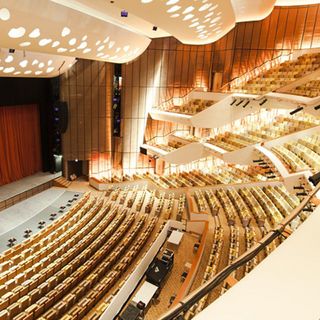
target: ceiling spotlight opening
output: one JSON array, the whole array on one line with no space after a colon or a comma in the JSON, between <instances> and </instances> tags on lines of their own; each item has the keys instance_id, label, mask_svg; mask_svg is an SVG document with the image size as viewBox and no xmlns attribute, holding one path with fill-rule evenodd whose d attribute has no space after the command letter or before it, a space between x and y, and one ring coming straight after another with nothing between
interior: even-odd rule
<instances>
[{"instance_id":1,"label":"ceiling spotlight opening","mask_svg":"<svg viewBox=\"0 0 320 320\"><path fill-rule=\"evenodd\" d=\"M157 31L158 27L157 26L153 26L152 30L155 31Z\"/></svg>"},{"instance_id":2,"label":"ceiling spotlight opening","mask_svg":"<svg viewBox=\"0 0 320 320\"><path fill-rule=\"evenodd\" d=\"M121 17L128 17L128 11L124 10L121 10Z\"/></svg>"}]
</instances>

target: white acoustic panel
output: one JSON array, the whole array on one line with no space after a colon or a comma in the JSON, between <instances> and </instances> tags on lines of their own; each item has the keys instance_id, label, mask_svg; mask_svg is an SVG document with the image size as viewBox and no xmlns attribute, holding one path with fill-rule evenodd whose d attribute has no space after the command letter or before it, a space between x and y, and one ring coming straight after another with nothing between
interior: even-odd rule
<instances>
[{"instance_id":1,"label":"white acoustic panel","mask_svg":"<svg viewBox=\"0 0 320 320\"><path fill-rule=\"evenodd\" d=\"M55 77L61 75L76 62L76 58L57 55L44 54L40 53L31 52L20 50L15 50L14 53L10 53L8 48L2 48L0 52L0 77Z\"/></svg>"},{"instance_id":2,"label":"white acoustic panel","mask_svg":"<svg viewBox=\"0 0 320 320\"><path fill-rule=\"evenodd\" d=\"M0 0L0 25L1 33L0 46L8 48L23 49L31 51L105 61L118 63L122 63L130 61L134 59L144 52L151 40L145 36L130 31L115 24L109 23L61 5L55 3L48 0L36 0L10 1Z\"/></svg>"},{"instance_id":3,"label":"white acoustic panel","mask_svg":"<svg viewBox=\"0 0 320 320\"><path fill-rule=\"evenodd\" d=\"M114 3L120 7L128 10L128 12L138 16L150 22L171 34L184 43L191 44L203 44L213 42L219 38L234 27L235 23L235 17L232 5L230 0L200 1L180 0L168 0L164 1L154 0L118 0Z\"/></svg>"}]
</instances>

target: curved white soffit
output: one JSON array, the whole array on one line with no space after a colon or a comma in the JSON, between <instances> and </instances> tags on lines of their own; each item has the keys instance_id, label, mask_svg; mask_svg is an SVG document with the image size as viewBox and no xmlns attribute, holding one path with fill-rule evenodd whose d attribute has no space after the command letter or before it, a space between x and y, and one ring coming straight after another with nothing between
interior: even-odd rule
<instances>
[{"instance_id":1,"label":"curved white soffit","mask_svg":"<svg viewBox=\"0 0 320 320\"><path fill-rule=\"evenodd\" d=\"M21 50L17 50L13 53L9 53L9 49L5 48L1 48L0 55L0 77L34 77L49 78L57 76L60 74L62 74L76 62L76 59L73 57L67 57L59 55L53 55L41 53L30 52Z\"/></svg>"},{"instance_id":2,"label":"curved white soffit","mask_svg":"<svg viewBox=\"0 0 320 320\"><path fill-rule=\"evenodd\" d=\"M278 6L293 6L304 5L319 4L320 2L320 0L277 0L275 5Z\"/></svg>"},{"instance_id":3,"label":"curved white soffit","mask_svg":"<svg viewBox=\"0 0 320 320\"><path fill-rule=\"evenodd\" d=\"M183 43L196 45L212 43L220 38L234 27L235 23L235 17L232 5L230 0L201 1L179 0L126 0L116 0L114 4L120 8L126 9L129 12L146 20L159 27L175 37Z\"/></svg>"},{"instance_id":4,"label":"curved white soffit","mask_svg":"<svg viewBox=\"0 0 320 320\"><path fill-rule=\"evenodd\" d=\"M261 20L268 16L272 11L274 7L276 0L231 0L235 14L237 23L238 22L252 21Z\"/></svg>"},{"instance_id":5,"label":"curved white soffit","mask_svg":"<svg viewBox=\"0 0 320 320\"><path fill-rule=\"evenodd\" d=\"M1 47L20 49L26 49L35 52L39 52L90 59L119 63L124 63L134 59L144 52L151 40L147 36L140 35L110 23L94 18L93 17L46 0L35 0L13 1L0 0L0 28L1 32L0 43Z\"/></svg>"}]
</instances>

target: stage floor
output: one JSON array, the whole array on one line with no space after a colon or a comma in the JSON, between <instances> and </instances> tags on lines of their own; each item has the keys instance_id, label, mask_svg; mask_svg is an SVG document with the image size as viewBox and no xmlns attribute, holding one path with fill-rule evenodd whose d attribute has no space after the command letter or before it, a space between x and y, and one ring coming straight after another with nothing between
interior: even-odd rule
<instances>
[{"instance_id":1,"label":"stage floor","mask_svg":"<svg viewBox=\"0 0 320 320\"><path fill-rule=\"evenodd\" d=\"M57 218L71 207L66 206L68 201L74 199L76 194L80 194L77 199L81 198L82 194L76 191L72 191L60 188L53 187L8 208L0 212L0 253L9 248L7 245L9 239L13 237L17 239L17 244L25 240L24 235L24 231L27 229L31 229L33 234L39 232L38 223L42 220L46 222L46 226L53 222L50 218L51 213L57 213ZM62 205L67 207L62 212L58 213ZM75 201L70 204L74 205Z\"/></svg>"},{"instance_id":2,"label":"stage floor","mask_svg":"<svg viewBox=\"0 0 320 320\"><path fill-rule=\"evenodd\" d=\"M56 178L61 176L61 172L53 174L46 172L40 172L33 175L8 184L4 185L0 187L0 202L6 200L29 190Z\"/></svg>"}]
</instances>

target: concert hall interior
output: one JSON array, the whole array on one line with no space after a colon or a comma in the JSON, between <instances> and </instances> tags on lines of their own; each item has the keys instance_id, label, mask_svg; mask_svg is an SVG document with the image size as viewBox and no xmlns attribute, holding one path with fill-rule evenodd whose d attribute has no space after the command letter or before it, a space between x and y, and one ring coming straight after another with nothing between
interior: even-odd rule
<instances>
[{"instance_id":1,"label":"concert hall interior","mask_svg":"<svg viewBox=\"0 0 320 320\"><path fill-rule=\"evenodd\" d=\"M226 320L314 320L319 319L320 219L320 0L0 0L0 320L191 320L213 319Z\"/></svg>"}]
</instances>

